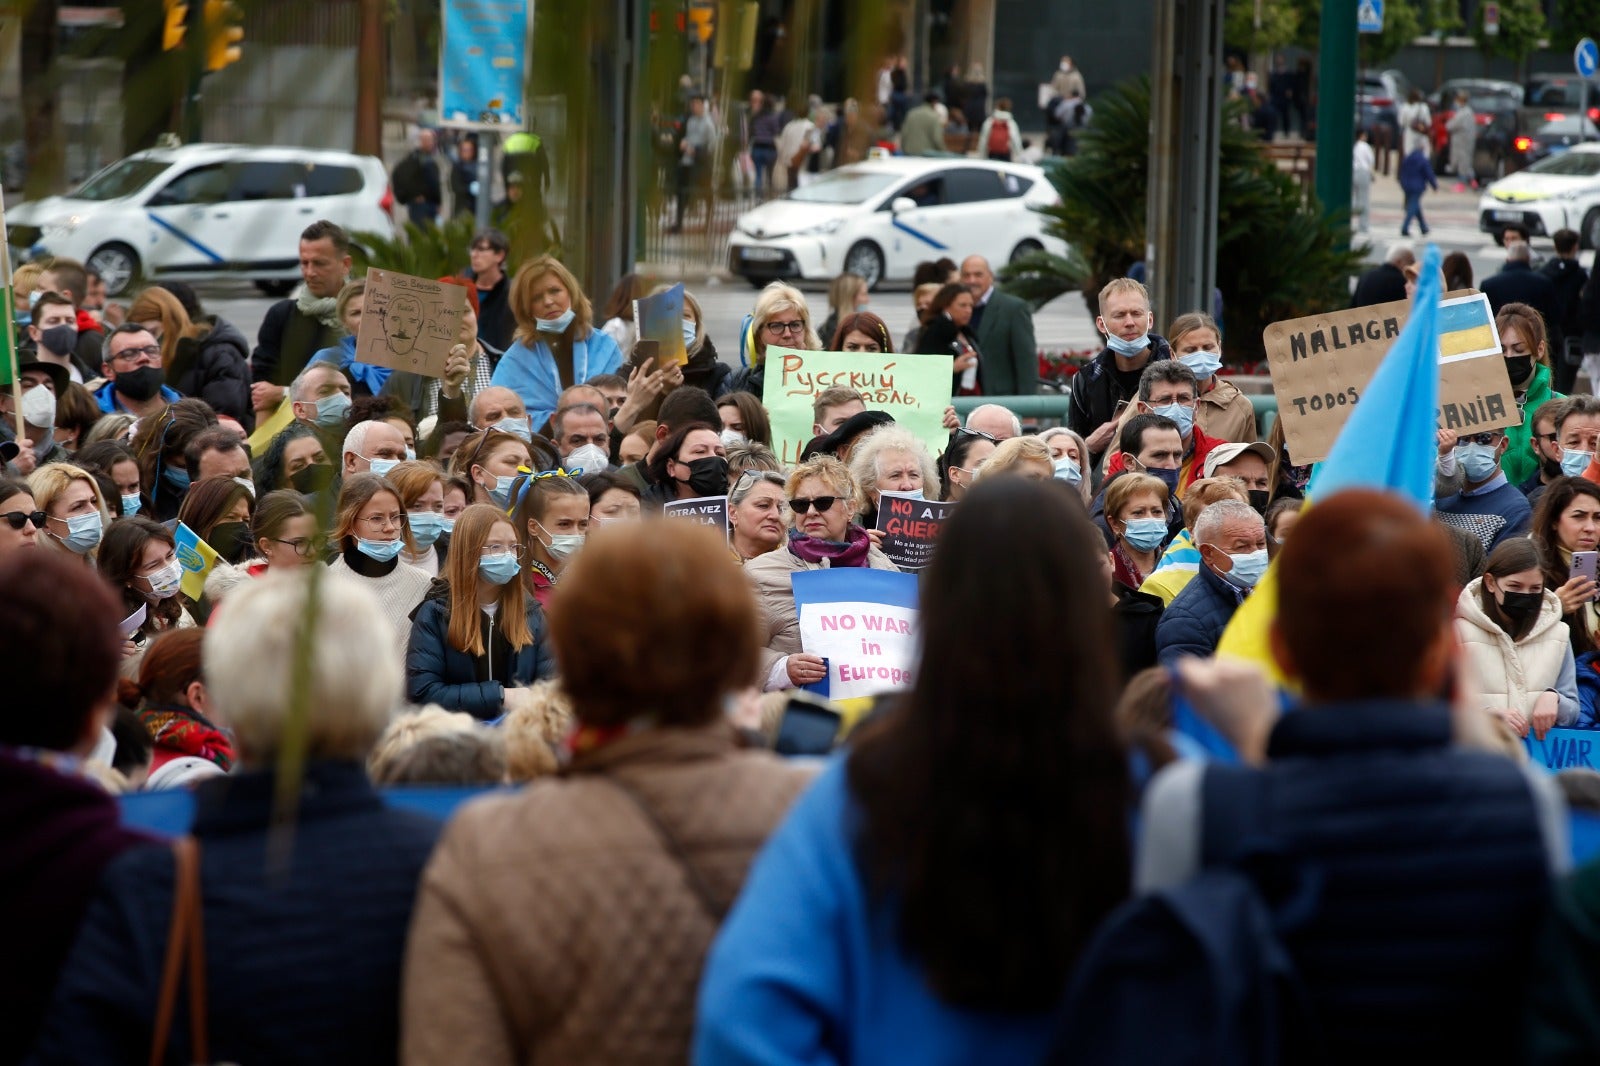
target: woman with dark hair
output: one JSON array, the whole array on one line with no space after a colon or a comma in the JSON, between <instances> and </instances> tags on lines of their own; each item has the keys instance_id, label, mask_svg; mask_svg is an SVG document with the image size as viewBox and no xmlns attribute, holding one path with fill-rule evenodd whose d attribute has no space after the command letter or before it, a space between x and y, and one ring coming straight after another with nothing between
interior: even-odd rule
<instances>
[{"instance_id":1,"label":"woman with dark hair","mask_svg":"<svg viewBox=\"0 0 1600 1066\"><path fill-rule=\"evenodd\" d=\"M327 489L334 482L336 472L326 453L320 437L311 427L295 421L273 438L262 455L253 465L252 477L259 491L266 492L290 488L304 496Z\"/></svg>"},{"instance_id":2,"label":"woman with dark hair","mask_svg":"<svg viewBox=\"0 0 1600 1066\"><path fill-rule=\"evenodd\" d=\"M722 440L725 448L744 443L758 443L771 448L772 442L770 418L760 399L751 393L739 391L727 393L717 399L716 404L722 423Z\"/></svg>"},{"instance_id":3,"label":"woman with dark hair","mask_svg":"<svg viewBox=\"0 0 1600 1066\"><path fill-rule=\"evenodd\" d=\"M1441 266L1444 277L1444 288L1446 292L1473 288L1473 270L1469 256L1463 251L1452 251L1444 257Z\"/></svg>"},{"instance_id":4,"label":"woman with dark hair","mask_svg":"<svg viewBox=\"0 0 1600 1066\"><path fill-rule=\"evenodd\" d=\"M195 483L186 495L176 519L191 530L230 564L237 564L250 557L253 549L251 522L255 500L252 491L231 477L213 477Z\"/></svg>"},{"instance_id":5,"label":"woman with dark hair","mask_svg":"<svg viewBox=\"0 0 1600 1066\"><path fill-rule=\"evenodd\" d=\"M727 494L728 475L726 449L718 429L705 422L690 422L676 429L664 440L647 469L649 485L641 500L647 510L658 512L666 502Z\"/></svg>"},{"instance_id":6,"label":"woman with dark hair","mask_svg":"<svg viewBox=\"0 0 1600 1066\"><path fill-rule=\"evenodd\" d=\"M829 350L845 352L890 353L894 351L887 326L881 318L874 313L862 311L848 314L840 319L835 330L830 336L831 342Z\"/></svg>"},{"instance_id":7,"label":"woman with dark hair","mask_svg":"<svg viewBox=\"0 0 1600 1066\"><path fill-rule=\"evenodd\" d=\"M119 684L118 702L132 710L155 743L146 790L154 790L190 784L202 777L222 774L231 769L235 758L231 738L208 719L208 700L202 673L201 648L206 631L198 626L165 633L153 640L142 660L137 680L124 677Z\"/></svg>"},{"instance_id":8,"label":"woman with dark hair","mask_svg":"<svg viewBox=\"0 0 1600 1066\"><path fill-rule=\"evenodd\" d=\"M234 590L249 579L263 576L268 573L289 571L320 562L325 541L317 535L317 520L305 497L291 490L277 490L264 495L256 501L249 532L250 549L240 563L234 566L219 560L205 579L203 599L212 609Z\"/></svg>"},{"instance_id":9,"label":"woman with dark hair","mask_svg":"<svg viewBox=\"0 0 1600 1066\"><path fill-rule=\"evenodd\" d=\"M161 523L175 519L182 500L190 485L191 474L187 467L186 451L189 443L196 435L218 424L216 413L203 401L196 399L181 399L139 422L131 447L141 469L141 485L146 499L150 501L149 515Z\"/></svg>"},{"instance_id":10,"label":"woman with dark hair","mask_svg":"<svg viewBox=\"0 0 1600 1066\"><path fill-rule=\"evenodd\" d=\"M993 436L978 430L958 429L952 435L949 445L938 461L942 480L942 500L961 500L974 484L981 466L998 447L998 443Z\"/></svg>"},{"instance_id":11,"label":"woman with dark hair","mask_svg":"<svg viewBox=\"0 0 1600 1066\"><path fill-rule=\"evenodd\" d=\"M104 416L92 392L79 383L69 382L66 388L57 396L54 435L56 443L70 452L77 452L87 440L89 435Z\"/></svg>"},{"instance_id":12,"label":"woman with dark hair","mask_svg":"<svg viewBox=\"0 0 1600 1066\"><path fill-rule=\"evenodd\" d=\"M137 677L144 652L153 638L162 633L195 624L179 595L184 571L178 560L173 534L160 524L141 515L117 520L108 528L100 546L97 563L101 575L121 593L124 617L130 617L143 609L146 618L125 641L121 673L127 677Z\"/></svg>"},{"instance_id":13,"label":"woman with dark hair","mask_svg":"<svg viewBox=\"0 0 1600 1066\"><path fill-rule=\"evenodd\" d=\"M1127 760L1113 720L1117 658L1104 606L1105 580L1094 564L1100 536L1061 489L1005 477L980 484L945 524L933 562L922 574L919 670L911 688L857 735L849 756L830 765L767 846L708 960L700 1001L694 1061L707 1063L803 1061L825 1056L839 1062L1034 1062L1043 1057L1074 962L1098 924L1128 893ZM1012 621L1005 628L972 625L998 611Z\"/></svg>"},{"instance_id":14,"label":"woman with dark hair","mask_svg":"<svg viewBox=\"0 0 1600 1066\"><path fill-rule=\"evenodd\" d=\"M511 521L499 509L473 504L459 518L454 535L457 548L414 615L406 657L407 697L419 705L434 704L487 720L500 718L533 682L553 674L555 666L546 646L543 611L519 579L523 551Z\"/></svg>"},{"instance_id":15,"label":"woman with dark hair","mask_svg":"<svg viewBox=\"0 0 1600 1066\"><path fill-rule=\"evenodd\" d=\"M1504 304L1496 314L1496 327L1500 337L1507 372L1520 410L1534 412L1549 399L1560 397L1552 388L1552 372L1546 327L1542 314L1526 303ZM1526 418L1519 424L1506 427L1504 431L1508 444L1499 461L1511 485L1520 485L1539 472L1538 460L1530 445L1532 418Z\"/></svg>"},{"instance_id":16,"label":"woman with dark hair","mask_svg":"<svg viewBox=\"0 0 1600 1066\"><path fill-rule=\"evenodd\" d=\"M554 588L566 566L585 544L590 522L590 497L584 486L563 472L519 476L513 492L515 503L512 520L522 550L521 559L528 589L541 607L547 606Z\"/></svg>"},{"instance_id":17,"label":"woman with dark hair","mask_svg":"<svg viewBox=\"0 0 1600 1066\"><path fill-rule=\"evenodd\" d=\"M971 323L975 303L971 292L960 283L944 285L934 297L918 339L916 351L923 354L954 356L953 371L953 395L982 395L981 356Z\"/></svg>"},{"instance_id":18,"label":"woman with dark hair","mask_svg":"<svg viewBox=\"0 0 1600 1066\"><path fill-rule=\"evenodd\" d=\"M119 517L125 517L140 513L144 506L139 467L132 453L125 445L112 441L101 441L81 449L75 456L76 465L104 474L115 487L120 504Z\"/></svg>"},{"instance_id":19,"label":"woman with dark hair","mask_svg":"<svg viewBox=\"0 0 1600 1066\"><path fill-rule=\"evenodd\" d=\"M355 397L346 416L348 425L352 427L364 421L377 421L386 423L399 432L405 443L409 459L416 458L417 441L415 419L404 402L395 396L387 394Z\"/></svg>"},{"instance_id":20,"label":"woman with dark hair","mask_svg":"<svg viewBox=\"0 0 1600 1066\"><path fill-rule=\"evenodd\" d=\"M38 508L27 483L0 476L0 559L20 549L37 547L41 530L46 520L44 512Z\"/></svg>"},{"instance_id":21,"label":"woman with dark hair","mask_svg":"<svg viewBox=\"0 0 1600 1066\"><path fill-rule=\"evenodd\" d=\"M1515 538L1502 541L1488 556L1484 574L1463 589L1457 602L1456 633L1472 669L1484 710L1500 717L1518 736L1527 737L1530 727L1538 740L1553 726L1567 726L1577 721L1579 708L1574 656L1557 594L1545 588L1538 548L1529 538Z\"/></svg>"},{"instance_id":22,"label":"woman with dark hair","mask_svg":"<svg viewBox=\"0 0 1600 1066\"><path fill-rule=\"evenodd\" d=\"M404 973L404 1062L600 1062L622 1066L689 1061L695 1000L705 954L758 848L810 777L809 769L738 747L724 703L749 684L755 672L756 620L748 589L719 536L689 522L607 528L574 563L549 615L550 636L576 719L569 763L534 787L487 798L458 810L422 878Z\"/></svg>"},{"instance_id":23,"label":"woman with dark hair","mask_svg":"<svg viewBox=\"0 0 1600 1066\"><path fill-rule=\"evenodd\" d=\"M1539 550L1545 589L1551 590L1560 600L1573 651L1579 655L1596 650L1596 634L1600 632L1600 614L1595 605L1596 583L1589 578L1573 574L1573 555L1577 552L1593 552L1600 548L1600 486L1583 478L1561 477L1552 481L1541 496L1531 521L1530 538Z\"/></svg>"},{"instance_id":24,"label":"woman with dark hair","mask_svg":"<svg viewBox=\"0 0 1600 1066\"><path fill-rule=\"evenodd\" d=\"M604 471L582 477L579 482L587 491L590 503L590 528L594 529L613 522L631 521L638 520L641 515L641 492L632 480L618 471Z\"/></svg>"}]
</instances>

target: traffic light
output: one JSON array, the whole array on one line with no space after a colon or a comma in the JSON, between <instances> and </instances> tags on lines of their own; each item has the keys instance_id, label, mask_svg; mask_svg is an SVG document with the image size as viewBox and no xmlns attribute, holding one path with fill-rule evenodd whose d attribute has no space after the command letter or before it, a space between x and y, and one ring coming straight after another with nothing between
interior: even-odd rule
<instances>
[{"instance_id":1,"label":"traffic light","mask_svg":"<svg viewBox=\"0 0 1600 1066\"><path fill-rule=\"evenodd\" d=\"M205 68L207 72L216 72L237 61L242 57L242 43L244 36L243 20L244 10L232 0L205 0L204 13L206 59Z\"/></svg>"},{"instance_id":2,"label":"traffic light","mask_svg":"<svg viewBox=\"0 0 1600 1066\"><path fill-rule=\"evenodd\" d=\"M164 0L164 17L162 47L165 52L182 48L184 43L188 17L188 4L180 0Z\"/></svg>"}]
</instances>

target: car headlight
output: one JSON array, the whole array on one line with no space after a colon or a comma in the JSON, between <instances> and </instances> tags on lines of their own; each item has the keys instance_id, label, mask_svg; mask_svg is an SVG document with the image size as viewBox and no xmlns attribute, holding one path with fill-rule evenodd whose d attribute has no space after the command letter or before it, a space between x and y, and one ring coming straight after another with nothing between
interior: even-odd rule
<instances>
[{"instance_id":1,"label":"car headlight","mask_svg":"<svg viewBox=\"0 0 1600 1066\"><path fill-rule=\"evenodd\" d=\"M73 215L53 220L41 227L45 235L62 236L72 233L84 220L79 216Z\"/></svg>"},{"instance_id":2,"label":"car headlight","mask_svg":"<svg viewBox=\"0 0 1600 1066\"><path fill-rule=\"evenodd\" d=\"M844 219L835 219L797 231L797 235L814 236L827 235L838 231L842 227Z\"/></svg>"}]
</instances>

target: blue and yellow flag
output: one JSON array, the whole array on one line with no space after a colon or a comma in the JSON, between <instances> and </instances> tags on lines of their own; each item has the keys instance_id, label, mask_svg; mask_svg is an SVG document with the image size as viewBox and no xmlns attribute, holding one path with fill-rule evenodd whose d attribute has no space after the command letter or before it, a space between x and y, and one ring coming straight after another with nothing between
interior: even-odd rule
<instances>
[{"instance_id":1,"label":"blue and yellow flag","mask_svg":"<svg viewBox=\"0 0 1600 1066\"><path fill-rule=\"evenodd\" d=\"M177 525L174 537L178 559L184 571L179 590L192 601L198 601L202 594L205 580L220 557L218 553L187 526L181 522Z\"/></svg>"},{"instance_id":2,"label":"blue and yellow flag","mask_svg":"<svg viewBox=\"0 0 1600 1066\"><path fill-rule=\"evenodd\" d=\"M1440 253L1430 244L1423 257L1413 311L1348 418L1327 459L1319 465L1307 489L1305 506L1344 489L1361 488L1393 491L1426 512L1431 512L1437 447L1440 341ZM1271 654L1268 636L1277 609L1276 567L1270 567L1257 587L1236 612L1218 645L1217 655L1259 664L1280 686L1284 683Z\"/></svg>"}]
</instances>

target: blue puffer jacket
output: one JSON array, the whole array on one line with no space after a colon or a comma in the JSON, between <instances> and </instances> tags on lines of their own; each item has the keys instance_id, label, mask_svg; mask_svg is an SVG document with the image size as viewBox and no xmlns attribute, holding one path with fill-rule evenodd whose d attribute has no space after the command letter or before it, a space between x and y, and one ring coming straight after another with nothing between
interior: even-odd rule
<instances>
[{"instance_id":1,"label":"blue puffer jacket","mask_svg":"<svg viewBox=\"0 0 1600 1066\"><path fill-rule=\"evenodd\" d=\"M451 646L447 637L451 615L449 584L436 579L427 596L412 614L412 627L407 649L407 696L416 704L435 703L449 710L464 711L486 721L502 715L505 689L513 685L526 685L555 673L555 662L546 642L544 613L533 596L525 596L527 626L534 639L520 649L513 651L495 621L480 613L481 631L488 652L475 656Z\"/></svg>"},{"instance_id":2,"label":"blue puffer jacket","mask_svg":"<svg viewBox=\"0 0 1600 1066\"><path fill-rule=\"evenodd\" d=\"M1243 591L1229 584L1202 562L1196 578L1190 581L1165 610L1156 629L1157 658L1162 665L1169 665L1185 653L1207 658L1213 654L1222 634L1244 597Z\"/></svg>"}]
</instances>

